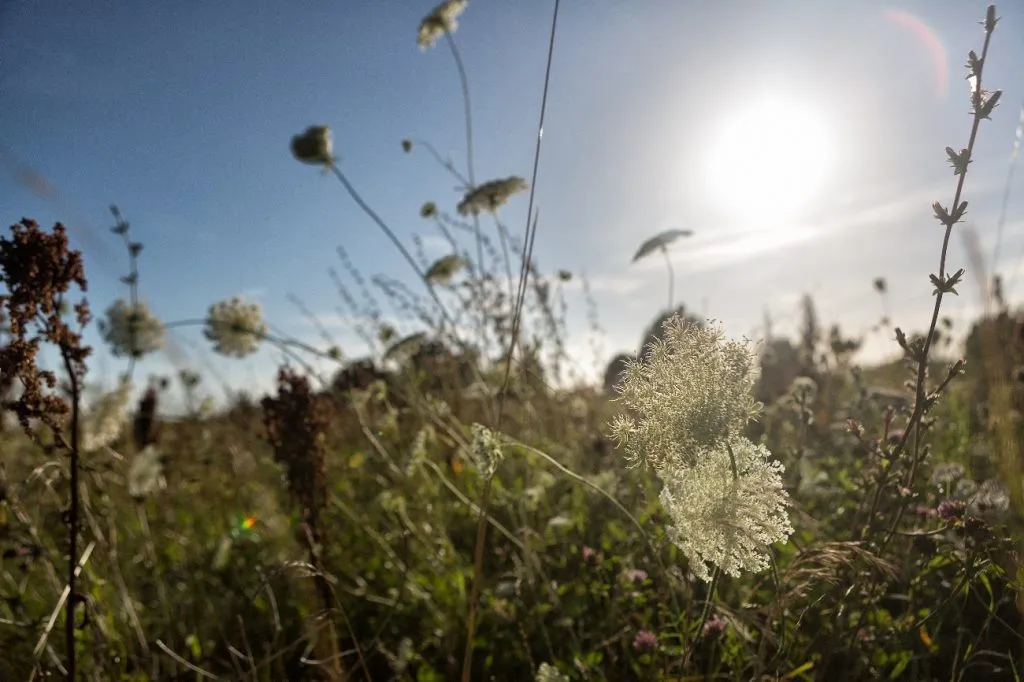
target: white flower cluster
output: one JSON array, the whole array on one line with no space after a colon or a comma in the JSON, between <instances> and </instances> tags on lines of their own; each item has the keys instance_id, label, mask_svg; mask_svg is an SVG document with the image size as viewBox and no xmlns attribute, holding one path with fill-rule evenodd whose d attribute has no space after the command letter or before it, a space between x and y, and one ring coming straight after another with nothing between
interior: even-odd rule
<instances>
[{"instance_id":1,"label":"white flower cluster","mask_svg":"<svg viewBox=\"0 0 1024 682\"><path fill-rule=\"evenodd\" d=\"M458 27L458 18L465 10L468 4L467 0L447 0L436 7L421 21L418 31L417 42L421 50L425 51L434 45L439 38L447 33L453 33Z\"/></svg>"},{"instance_id":2,"label":"white flower cluster","mask_svg":"<svg viewBox=\"0 0 1024 682\"><path fill-rule=\"evenodd\" d=\"M478 215L483 212L493 212L506 203L511 196L517 192L524 191L529 187L525 180L515 175L507 178L489 181L467 192L457 207L459 215Z\"/></svg>"},{"instance_id":3,"label":"white flower cluster","mask_svg":"<svg viewBox=\"0 0 1024 682\"><path fill-rule=\"evenodd\" d=\"M123 299L119 299L106 310L106 318L101 325L101 333L105 341L110 344L112 353L119 357L133 357L137 358L160 349L163 345L164 327L152 313L144 302L139 301L133 306Z\"/></svg>"},{"instance_id":4,"label":"white flower cluster","mask_svg":"<svg viewBox=\"0 0 1024 682\"><path fill-rule=\"evenodd\" d=\"M663 485L659 499L672 520L669 536L689 560L693 574L709 582L713 566L732 576L764 570L768 564L767 548L775 542L786 540L793 532L786 509L791 501L782 484L783 464L772 460L770 451L740 435L747 422L758 414L761 406L752 396L757 376L756 357L745 343L725 339L724 332L712 323L701 328L676 315L665 322L662 337L648 347L642 361L629 361L617 389L629 412L614 419L611 430L633 464L643 463L656 471Z\"/></svg>"},{"instance_id":5,"label":"white flower cluster","mask_svg":"<svg viewBox=\"0 0 1024 682\"><path fill-rule=\"evenodd\" d=\"M128 420L129 414L128 409L131 397L132 387L131 382L124 379L114 391L103 394L87 412L82 420L80 450L85 453L95 452L113 443L120 435Z\"/></svg>"},{"instance_id":6,"label":"white flower cluster","mask_svg":"<svg viewBox=\"0 0 1024 682\"><path fill-rule=\"evenodd\" d=\"M470 448L470 454L481 476L485 479L493 478L504 455L502 446L499 436L486 427L475 422L471 428L473 438Z\"/></svg>"},{"instance_id":7,"label":"white flower cluster","mask_svg":"<svg viewBox=\"0 0 1024 682\"><path fill-rule=\"evenodd\" d=\"M218 302L209 308L204 331L205 337L213 343L215 351L226 356L244 357L255 352L260 342L267 332L267 326L262 320L261 307L256 303L247 304L237 296L229 300Z\"/></svg>"},{"instance_id":8,"label":"white flower cluster","mask_svg":"<svg viewBox=\"0 0 1024 682\"><path fill-rule=\"evenodd\" d=\"M643 464L657 470L670 465L692 465L700 452L721 442L725 436L739 434L747 423L759 414L762 405L752 397L758 376L756 360L747 343L726 339L723 331L715 325L698 326L677 315L666 320L661 336L645 348L642 360L627 360L616 389L622 402L629 408L629 414L617 415L611 427L633 464Z\"/></svg>"},{"instance_id":9,"label":"white flower cluster","mask_svg":"<svg viewBox=\"0 0 1024 682\"><path fill-rule=\"evenodd\" d=\"M538 668L535 678L535 682L569 682L569 677L561 672L555 667L545 661Z\"/></svg>"}]
</instances>

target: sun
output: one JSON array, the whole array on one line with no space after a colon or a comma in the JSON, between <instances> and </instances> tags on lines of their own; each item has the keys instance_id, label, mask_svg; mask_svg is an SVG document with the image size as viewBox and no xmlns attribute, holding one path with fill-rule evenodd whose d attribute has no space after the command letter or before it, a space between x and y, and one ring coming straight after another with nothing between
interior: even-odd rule
<instances>
[{"instance_id":1,"label":"sun","mask_svg":"<svg viewBox=\"0 0 1024 682\"><path fill-rule=\"evenodd\" d=\"M725 121L711 147L707 173L709 189L716 203L753 227L761 226L770 227L799 217L799 213L815 197L828 173L832 156L831 136L822 116L801 103L772 99L754 103Z\"/></svg>"}]
</instances>

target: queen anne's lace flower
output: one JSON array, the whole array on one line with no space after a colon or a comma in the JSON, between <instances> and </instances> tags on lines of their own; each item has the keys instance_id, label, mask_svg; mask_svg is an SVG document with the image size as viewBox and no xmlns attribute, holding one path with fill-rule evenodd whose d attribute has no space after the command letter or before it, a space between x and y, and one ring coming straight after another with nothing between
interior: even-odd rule
<instances>
[{"instance_id":1,"label":"queen anne's lace flower","mask_svg":"<svg viewBox=\"0 0 1024 682\"><path fill-rule=\"evenodd\" d=\"M126 356L138 358L162 348L164 331L162 324L151 312L144 302L139 301L133 306L123 299L119 299L106 310L106 319L101 322L100 331L105 341L110 344L112 353L116 356L122 357Z\"/></svg>"},{"instance_id":2,"label":"queen anne's lace flower","mask_svg":"<svg viewBox=\"0 0 1024 682\"><path fill-rule=\"evenodd\" d=\"M419 24L417 42L421 50L425 51L434 45L439 38L447 33L453 33L458 27L458 18L465 10L468 4L467 0L447 0L434 8Z\"/></svg>"},{"instance_id":3,"label":"queen anne's lace flower","mask_svg":"<svg viewBox=\"0 0 1024 682\"><path fill-rule=\"evenodd\" d=\"M560 672L557 668L544 661L538 668L535 678L535 682L568 682L570 677Z\"/></svg>"},{"instance_id":4,"label":"queen anne's lace flower","mask_svg":"<svg viewBox=\"0 0 1024 682\"><path fill-rule=\"evenodd\" d=\"M478 215L483 212L493 212L506 203L513 194L528 189L528 184L521 178L514 175L508 178L490 181L468 191L461 202L457 205L457 210L460 215Z\"/></svg>"},{"instance_id":5,"label":"queen anne's lace flower","mask_svg":"<svg viewBox=\"0 0 1024 682\"><path fill-rule=\"evenodd\" d=\"M641 463L656 469L678 463L692 464L695 454L718 443L728 434L739 434L750 419L759 413L762 405L752 397L758 374L756 358L747 343L725 339L724 332L716 325L698 326L675 315L665 322L661 338L646 347L642 360L627 360L616 389L628 412L615 418L612 424L612 433L633 464Z\"/></svg>"},{"instance_id":6,"label":"queen anne's lace flower","mask_svg":"<svg viewBox=\"0 0 1024 682\"><path fill-rule=\"evenodd\" d=\"M735 461L735 472L728 450L723 446L701 452L692 467L666 467L660 474L664 485L659 499L672 520L669 536L687 557L694 573L703 580L710 580L710 568L713 564L730 576L739 576L742 570L758 572L768 567L767 547L775 542L786 540L793 531L787 512L789 499L782 482L783 465L771 459L771 453L763 446L755 444L744 438L734 438L730 443Z\"/></svg>"},{"instance_id":7,"label":"queen anne's lace flower","mask_svg":"<svg viewBox=\"0 0 1024 682\"><path fill-rule=\"evenodd\" d=\"M204 334L207 339L214 343L214 350L221 354L240 358L255 352L260 342L267 331L267 326L262 320L262 312L258 303L246 304L238 296L229 300L219 302L209 307Z\"/></svg>"},{"instance_id":8,"label":"queen anne's lace flower","mask_svg":"<svg viewBox=\"0 0 1024 682\"><path fill-rule=\"evenodd\" d=\"M662 336L647 347L642 361L629 361L617 389L629 412L613 421L613 432L633 463L642 463L654 468L663 485L659 500L673 523L668 530L670 539L684 552L695 575L710 581L712 566L736 577L743 571L760 571L768 566L768 547L774 542L786 540L793 531L786 511L790 501L782 482L783 465L771 459L771 452L741 436L743 429L762 407L752 396L757 377L756 358L746 343L727 340L717 325L698 326L677 315L665 321Z\"/></svg>"},{"instance_id":9,"label":"queen anne's lace flower","mask_svg":"<svg viewBox=\"0 0 1024 682\"><path fill-rule=\"evenodd\" d=\"M97 451L114 442L120 435L128 420L128 408L131 398L132 386L130 381L122 381L116 389L102 395L86 413L81 428L81 451L87 453Z\"/></svg>"}]
</instances>

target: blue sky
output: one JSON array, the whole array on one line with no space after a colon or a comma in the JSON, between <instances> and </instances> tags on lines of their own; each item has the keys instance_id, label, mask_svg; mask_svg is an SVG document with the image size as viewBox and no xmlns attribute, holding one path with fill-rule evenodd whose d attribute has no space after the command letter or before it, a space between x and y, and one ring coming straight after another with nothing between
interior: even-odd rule
<instances>
[{"instance_id":1,"label":"blue sky","mask_svg":"<svg viewBox=\"0 0 1024 682\"><path fill-rule=\"evenodd\" d=\"M942 148L965 146L970 124L963 65L968 49L980 49L985 3L774 1L770 3L590 0L564 0L560 15L536 199L541 216L535 254L541 270L587 273L605 334L597 345L606 356L595 362L579 280L569 287L570 348L583 370L592 372L611 352L631 349L667 299L665 265L657 258L629 264L638 243L664 228L689 228L696 235L672 246L677 301L722 321L732 335L754 334L768 308L782 333L793 327L800 295L814 294L821 318L855 332L875 322L883 308L870 283L878 275L889 279L891 317L906 329L921 329L931 313L928 273L936 271L942 230L931 216L931 201L950 202L954 185ZM126 255L109 228L109 204L119 204L145 248L141 260L141 295L164 321L199 318L214 301L239 293L261 302L272 325L321 346L318 334L287 297L293 293L322 318L348 355L361 355L361 344L337 309L339 300L326 270L341 267L334 248L341 243L366 275L383 272L411 282L407 267L332 177L292 159L289 138L312 123L330 125L342 169L407 244L419 233L432 257L444 254L437 234L417 213L427 199L452 212L460 197L451 179L424 153L402 154L402 138L425 138L462 167L465 151L461 96L452 57L443 43L423 54L416 46L416 28L433 3L404 1L275 3L262 0L158 3L7 0L0 7L0 202L8 225L28 215L46 226L63 220L86 259L92 307L98 313L123 292ZM530 173L553 2L474 0L454 36L470 73L478 180ZM800 211L761 224L740 221L730 205L750 200L740 187L729 201L708 190L706 168L720 127L765 99L802 103L827 129L832 153L826 174L805 180L818 188ZM989 255L1022 99L1024 9L1006 3L990 52L985 85L1005 91L993 120L982 127L966 189L971 218ZM228 384L269 386L277 354L266 352L242 362L214 358L195 330L174 335L192 367L216 371ZM998 269L1012 272L1023 250L1022 205L1014 183ZM963 321L977 313L976 286L972 280L944 310ZM518 235L525 229L526 195L513 198L501 216ZM13 169L26 163L48 182L55 195L42 199ZM960 234L951 242L950 267L968 266ZM96 378L113 374L120 362L99 351ZM868 356L878 357L896 346L882 334L868 344ZM143 361L142 373L172 371L163 354ZM892 17L911 15L930 32L917 34ZM1010 293L1015 303L1024 289L1023 272Z\"/></svg>"}]
</instances>

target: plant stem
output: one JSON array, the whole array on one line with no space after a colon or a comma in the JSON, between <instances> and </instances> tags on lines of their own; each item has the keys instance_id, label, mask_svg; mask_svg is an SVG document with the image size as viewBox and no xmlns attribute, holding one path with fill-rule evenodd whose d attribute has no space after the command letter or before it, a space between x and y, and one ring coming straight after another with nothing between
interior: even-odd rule
<instances>
[{"instance_id":1,"label":"plant stem","mask_svg":"<svg viewBox=\"0 0 1024 682\"><path fill-rule=\"evenodd\" d=\"M674 272L668 252L666 247L662 246L660 250L663 254L667 266L669 278L669 285L668 308L670 312L673 306L674 294Z\"/></svg>"}]
</instances>

